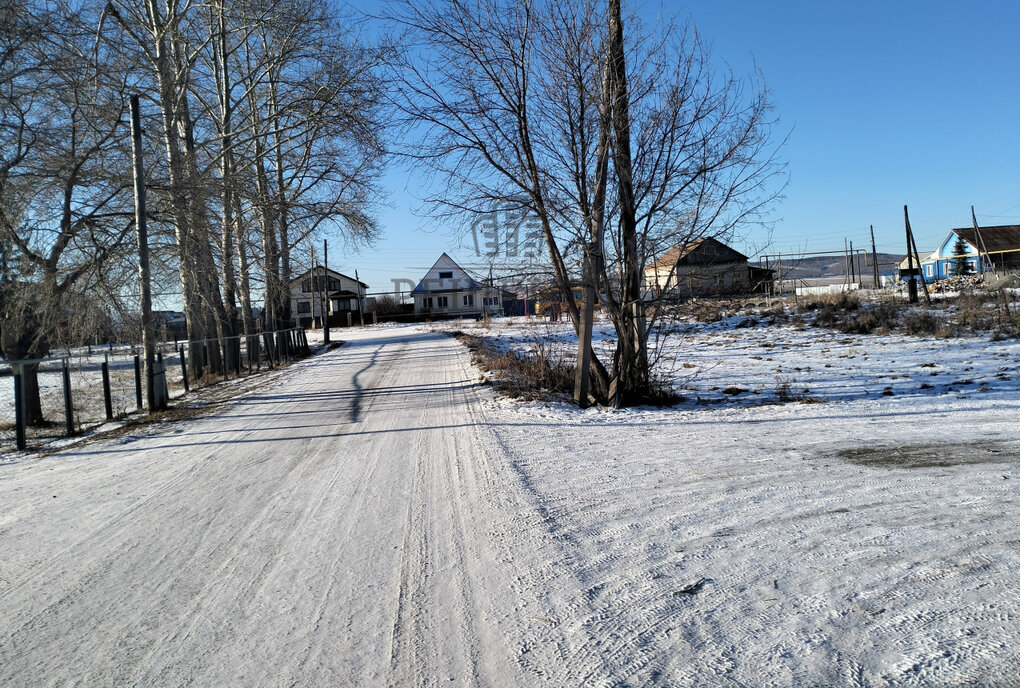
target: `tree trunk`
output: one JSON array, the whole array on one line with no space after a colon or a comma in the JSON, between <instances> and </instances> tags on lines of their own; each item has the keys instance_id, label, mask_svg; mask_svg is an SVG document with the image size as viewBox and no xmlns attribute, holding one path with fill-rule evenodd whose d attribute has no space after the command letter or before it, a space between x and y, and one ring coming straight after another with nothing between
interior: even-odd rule
<instances>
[{"instance_id":1,"label":"tree trunk","mask_svg":"<svg viewBox=\"0 0 1020 688\"><path fill-rule=\"evenodd\" d=\"M215 51L217 60L218 88L220 103L220 125L222 141L221 173L222 185L222 218L220 250L225 314L227 318L225 348L227 355L226 368L238 373L240 365L240 341L231 338L239 334L236 300L237 286L233 260L235 225L233 197L235 186L232 161L233 134L232 129L232 108L227 36L223 5L222 1L217 4L217 22L216 31L218 40Z\"/></svg>"},{"instance_id":2,"label":"tree trunk","mask_svg":"<svg viewBox=\"0 0 1020 688\"><path fill-rule=\"evenodd\" d=\"M276 214L279 230L280 269L279 278L279 285L281 289L280 317L289 327L292 316L290 310L291 301L290 294L291 269L287 188L284 172L285 163L282 146L282 137L277 87L275 80L270 85L269 109L274 132L274 150L277 198Z\"/></svg>"},{"instance_id":3,"label":"tree trunk","mask_svg":"<svg viewBox=\"0 0 1020 688\"><path fill-rule=\"evenodd\" d=\"M618 382L617 389L621 405L637 404L649 394L648 360L646 347L647 333L641 294L641 263L637 241L636 203L634 194L630 137L630 116L620 0L609 0L609 66L612 89L612 114L615 143L614 156L620 210L619 225L623 256L623 269L620 304L621 325L615 359L615 369Z\"/></svg>"},{"instance_id":4,"label":"tree trunk","mask_svg":"<svg viewBox=\"0 0 1020 688\"><path fill-rule=\"evenodd\" d=\"M587 408L589 403L592 355L592 322L594 314L594 304L596 291L593 282L593 273L590 254L585 250L583 266L582 303L580 310L580 322L577 328L578 349L574 391L574 400L580 408Z\"/></svg>"},{"instance_id":5,"label":"tree trunk","mask_svg":"<svg viewBox=\"0 0 1020 688\"><path fill-rule=\"evenodd\" d=\"M25 405L24 409L26 425L33 427L41 427L47 425L42 411L40 390L38 376L39 367L37 363L22 365L22 380Z\"/></svg>"},{"instance_id":6,"label":"tree trunk","mask_svg":"<svg viewBox=\"0 0 1020 688\"><path fill-rule=\"evenodd\" d=\"M246 338L248 358L249 362L257 360L259 343L257 339L252 307L250 285L250 271L247 254L244 227L244 219L239 194L234 194L232 198L235 208L234 213L237 223L235 236L240 282L240 293L243 332Z\"/></svg>"},{"instance_id":7,"label":"tree trunk","mask_svg":"<svg viewBox=\"0 0 1020 688\"><path fill-rule=\"evenodd\" d=\"M146 27L153 37L155 48L153 58L159 92L159 101L164 140L167 155L171 206L178 251L179 270L189 343L189 373L192 379L199 379L203 373L205 356L202 348L197 342L205 338L206 332L202 311L198 273L201 269L195 247L195 239L189 207L186 169L181 148L178 108L178 73L168 54L166 44L166 29L155 0L148 0L146 7L150 25Z\"/></svg>"}]
</instances>

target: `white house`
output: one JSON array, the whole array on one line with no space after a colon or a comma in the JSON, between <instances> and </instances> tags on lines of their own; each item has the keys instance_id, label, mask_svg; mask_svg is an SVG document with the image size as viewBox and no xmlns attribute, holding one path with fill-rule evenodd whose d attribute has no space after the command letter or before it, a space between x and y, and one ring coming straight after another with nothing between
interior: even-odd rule
<instances>
[{"instance_id":1,"label":"white house","mask_svg":"<svg viewBox=\"0 0 1020 688\"><path fill-rule=\"evenodd\" d=\"M323 303L329 303L326 311L331 325L347 325L346 313L351 313L355 319L365 310L365 297L368 287L365 283L337 272L320 267L316 267L293 279L290 284L291 300L291 313L297 324L302 327L318 326L321 322Z\"/></svg>"},{"instance_id":2,"label":"white house","mask_svg":"<svg viewBox=\"0 0 1020 688\"><path fill-rule=\"evenodd\" d=\"M479 317L485 314L495 315L503 312L499 288L482 284L473 278L448 255L444 252L439 259L425 275L412 292L414 299L414 310L417 315L437 317Z\"/></svg>"}]
</instances>

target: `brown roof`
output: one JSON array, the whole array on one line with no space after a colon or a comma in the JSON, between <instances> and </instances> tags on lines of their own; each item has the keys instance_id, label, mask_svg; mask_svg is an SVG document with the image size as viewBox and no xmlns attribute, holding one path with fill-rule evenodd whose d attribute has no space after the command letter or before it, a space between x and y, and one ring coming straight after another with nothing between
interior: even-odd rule
<instances>
[{"instance_id":1,"label":"brown roof","mask_svg":"<svg viewBox=\"0 0 1020 688\"><path fill-rule=\"evenodd\" d=\"M1005 225L1003 226L996 226L980 227L980 236L983 244L978 241L977 234L973 227L954 229L951 231L975 247L982 253L987 252L991 253L999 251L1011 251L1020 249L1020 225Z\"/></svg>"},{"instance_id":2,"label":"brown roof","mask_svg":"<svg viewBox=\"0 0 1020 688\"><path fill-rule=\"evenodd\" d=\"M715 239L711 237L704 237L672 247L658 256L654 257L652 262L653 266L671 267L676 264L680 264L702 248L709 248L714 244L715 252L724 254L731 259L724 262L738 262L748 260L746 256Z\"/></svg>"}]
</instances>

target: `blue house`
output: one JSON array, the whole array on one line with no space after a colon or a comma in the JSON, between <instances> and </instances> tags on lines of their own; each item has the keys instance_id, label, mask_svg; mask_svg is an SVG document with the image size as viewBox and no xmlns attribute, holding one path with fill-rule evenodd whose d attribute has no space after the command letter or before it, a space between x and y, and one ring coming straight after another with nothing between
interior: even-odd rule
<instances>
[{"instance_id":1,"label":"blue house","mask_svg":"<svg viewBox=\"0 0 1020 688\"><path fill-rule=\"evenodd\" d=\"M957 238L962 238L966 247L965 255L969 266L969 272L976 274L997 270L1010 271L1020 269L1020 225L975 227L952 229L935 252L921 261L924 277L928 280L943 279L955 274L953 269L956 257L953 251Z\"/></svg>"},{"instance_id":2,"label":"blue house","mask_svg":"<svg viewBox=\"0 0 1020 688\"><path fill-rule=\"evenodd\" d=\"M954 268L958 257L954 251L958 238L963 238L966 251L963 255L967 256L968 274L977 274L984 271L983 261L976 247L960 234L961 230L951 230L939 245L937 249L920 262L925 280L930 281L948 278L956 274Z\"/></svg>"}]
</instances>

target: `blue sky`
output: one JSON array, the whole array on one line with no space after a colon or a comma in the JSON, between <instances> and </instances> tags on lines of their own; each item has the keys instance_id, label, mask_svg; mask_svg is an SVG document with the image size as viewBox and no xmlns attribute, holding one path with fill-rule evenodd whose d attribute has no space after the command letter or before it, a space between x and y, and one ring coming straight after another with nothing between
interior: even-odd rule
<instances>
[{"instance_id":1,"label":"blue sky","mask_svg":"<svg viewBox=\"0 0 1020 688\"><path fill-rule=\"evenodd\" d=\"M637 9L647 22L676 11L689 12L703 39L712 45L714 57L745 75L756 63L772 93L781 129L791 133L784 152L790 178L784 199L776 206L774 229L766 253L841 250L846 237L858 248L869 248L868 226L873 224L879 251L904 253L903 205L907 203L919 251L932 250L950 228L970 225L970 205L974 205L980 224L1020 224L1020 85L1020 2L872 2L693 0L685 5L645 2ZM384 234L374 247L355 254L331 246L330 266L352 274L355 267L373 292L392 290L392 279L418 280L444 250L462 262L472 262L471 240L451 237L451 228L435 228L427 219L414 215L420 182L413 173L394 169L385 178L389 205L379 214ZM755 255L767 238L754 232L739 249Z\"/></svg>"}]
</instances>

